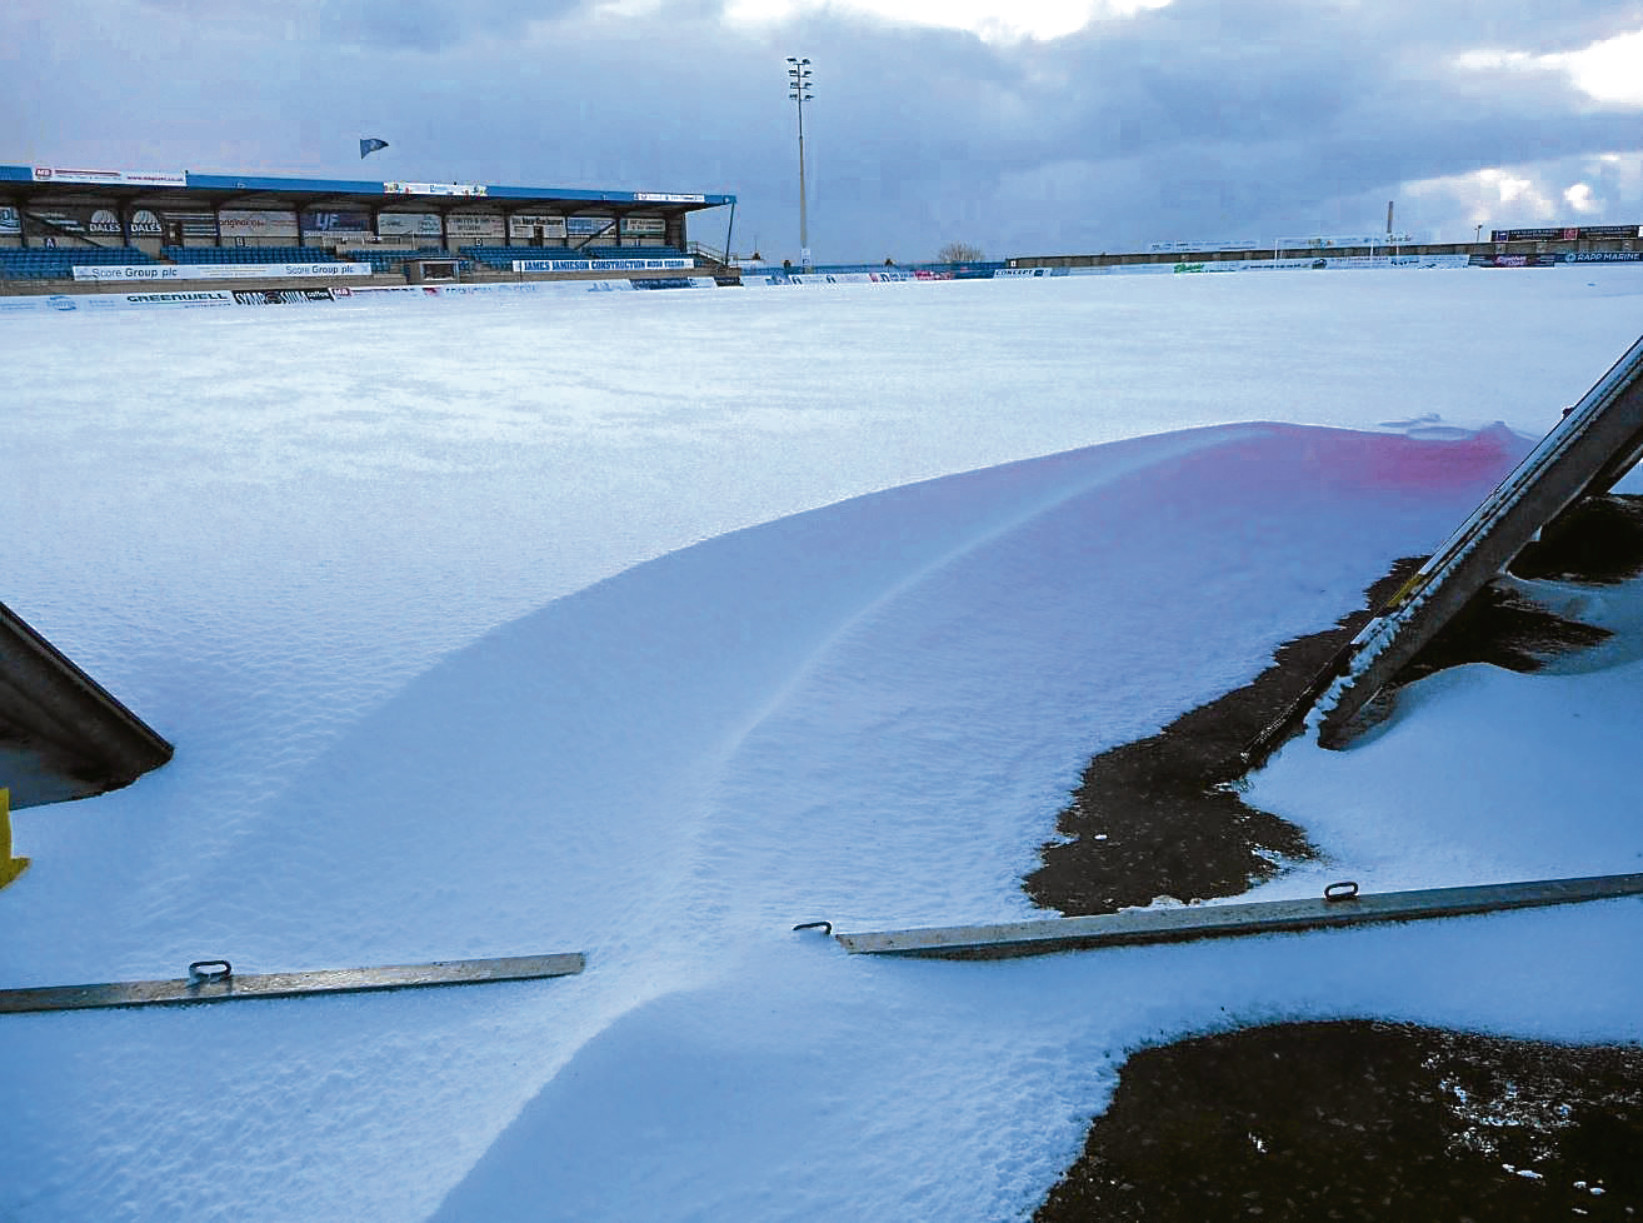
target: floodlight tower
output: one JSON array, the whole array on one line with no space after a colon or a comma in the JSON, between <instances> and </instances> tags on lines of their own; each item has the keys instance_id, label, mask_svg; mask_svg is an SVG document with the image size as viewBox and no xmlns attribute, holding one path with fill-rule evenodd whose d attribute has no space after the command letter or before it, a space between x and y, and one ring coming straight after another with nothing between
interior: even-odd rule
<instances>
[{"instance_id":1,"label":"floodlight tower","mask_svg":"<svg viewBox=\"0 0 1643 1223\"><path fill-rule=\"evenodd\" d=\"M810 62L808 58L787 57L790 92L790 98L796 102L798 121L800 250L802 268L809 270L811 259L807 233L807 208L805 174L803 112L804 102L813 100Z\"/></svg>"}]
</instances>

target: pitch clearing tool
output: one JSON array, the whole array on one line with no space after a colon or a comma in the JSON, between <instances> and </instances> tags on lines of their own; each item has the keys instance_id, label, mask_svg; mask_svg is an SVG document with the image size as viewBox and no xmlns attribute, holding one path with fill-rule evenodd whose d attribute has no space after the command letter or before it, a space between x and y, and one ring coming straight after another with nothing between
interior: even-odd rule
<instances>
[{"instance_id":1,"label":"pitch clearing tool","mask_svg":"<svg viewBox=\"0 0 1643 1223\"><path fill-rule=\"evenodd\" d=\"M1082 949L1302 931L1373 923L1419 920L1581 902L1643 894L1643 873L1594 877L1365 894L1354 881L1331 884L1321 898L1235 904L1196 905L1157 909L1131 909L1112 914L1007 923L832 935L851 953L956 958L1004 958Z\"/></svg>"},{"instance_id":2,"label":"pitch clearing tool","mask_svg":"<svg viewBox=\"0 0 1643 1223\"><path fill-rule=\"evenodd\" d=\"M227 960L201 960L189 965L189 976L180 979L0 990L0 1013L184 1004L473 984L578 975L586 965L581 952L546 955L433 962L425 964L249 975L236 974Z\"/></svg>"}]
</instances>

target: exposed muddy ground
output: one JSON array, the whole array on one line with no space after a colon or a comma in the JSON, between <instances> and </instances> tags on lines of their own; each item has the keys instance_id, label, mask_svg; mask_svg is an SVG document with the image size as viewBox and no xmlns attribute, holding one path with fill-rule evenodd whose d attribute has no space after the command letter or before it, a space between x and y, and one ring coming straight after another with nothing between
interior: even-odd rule
<instances>
[{"instance_id":1,"label":"exposed muddy ground","mask_svg":"<svg viewBox=\"0 0 1643 1223\"><path fill-rule=\"evenodd\" d=\"M1084 1154L1037 1212L1038 1223L1251 1219L1506 1223L1557 1218L1626 1220L1643 1217L1643 1049L1563 1047L1380 1023L1292 1023L1209 1037L1139 1053L1125 1065L1113 1104L1092 1126ZM1069 915L1108 912L1165 894L1184 901L1239 893L1313 851L1300 828L1242 803L1236 788L1246 769L1241 753L1306 687L1368 618L1368 608L1344 618L1336 629L1289 642L1252 684L1180 717L1156 736L1111 750L1092 760L1058 827L1072 841L1043 848L1044 866L1024 884L1036 902ZM1524 672L1605 640L1607 631L1553 616L1505 584L1487 587L1426 647L1363 716L1387 717L1399 687L1445 667L1482 661ZM1520 555L1510 572L1521 579L1603 584L1643 574L1643 497L1609 496L1586 501ZM1403 560L1369 590L1368 607L1380 607L1421 561Z\"/></svg>"},{"instance_id":2,"label":"exposed muddy ground","mask_svg":"<svg viewBox=\"0 0 1643 1223\"><path fill-rule=\"evenodd\" d=\"M1040 850L1044 865L1024 882L1034 902L1069 916L1113 912L1125 906L1145 905L1162 894L1186 901L1239 894L1276 873L1283 861L1310 857L1313 850L1299 827L1244 803L1235 786L1247 767L1239 753L1298 697L1313 678L1421 563L1422 558L1405 558L1369 588L1365 607L1342 618L1333 629L1295 639L1279 648L1272 664L1248 685L1181 716L1156 735L1105 752L1091 761L1071 802L1058 819L1058 832L1071 840L1047 844Z\"/></svg>"},{"instance_id":3,"label":"exposed muddy ground","mask_svg":"<svg viewBox=\"0 0 1643 1223\"><path fill-rule=\"evenodd\" d=\"M1510 1223L1557 1219L1627 1220L1643 1214L1643 1051L1635 1047L1563 1047L1382 1023L1338 1022L1284 1025L1216 1035L1138 1053L1125 1064L1111 1107L1092 1126L1084 1153L1034 1216L1039 1223L1119 1223L1131 1220L1182 1223L1258 1218L1272 1221L1373 1220L1403 1223Z\"/></svg>"},{"instance_id":4,"label":"exposed muddy ground","mask_svg":"<svg viewBox=\"0 0 1643 1223\"><path fill-rule=\"evenodd\" d=\"M1273 663L1248 685L1183 715L1156 735L1108 751L1092 759L1057 826L1063 839L1041 847L1042 866L1023 885L1035 903L1070 916L1111 912L1167 895L1183 902L1238 894L1276 874L1284 861L1310 857L1313 851L1300 828L1243 802L1237 787L1246 770L1242 751L1304 692L1317 674L1425 559L1405 557L1368 589L1365 607L1342 618L1334 629L1289 641L1276 652ZM1361 714L1362 727L1389 716L1399 687L1446 667L1483 661L1518 671L1533 671L1562 654L1594 646L1610 636L1606 630L1560 618L1534 606L1509 587L1489 586L1480 593ZM1510 568L1517 577L1593 583L1618 582L1643 572L1643 497L1614 495L1588 499L1520 555Z\"/></svg>"}]
</instances>

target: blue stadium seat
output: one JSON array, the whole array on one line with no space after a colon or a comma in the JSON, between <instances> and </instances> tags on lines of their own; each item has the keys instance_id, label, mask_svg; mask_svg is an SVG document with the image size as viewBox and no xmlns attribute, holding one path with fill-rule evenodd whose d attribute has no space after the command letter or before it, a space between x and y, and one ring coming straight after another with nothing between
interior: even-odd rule
<instances>
[{"instance_id":1,"label":"blue stadium seat","mask_svg":"<svg viewBox=\"0 0 1643 1223\"><path fill-rule=\"evenodd\" d=\"M144 252L136 248L100 247L64 247L58 248L0 249L0 277L11 279L71 279L73 266L151 264L154 260Z\"/></svg>"}]
</instances>

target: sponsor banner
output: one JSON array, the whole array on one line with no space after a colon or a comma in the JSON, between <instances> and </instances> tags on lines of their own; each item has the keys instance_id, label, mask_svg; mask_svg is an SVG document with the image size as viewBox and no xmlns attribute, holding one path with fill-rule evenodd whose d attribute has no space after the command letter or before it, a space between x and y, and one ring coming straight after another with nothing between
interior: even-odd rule
<instances>
[{"instance_id":1,"label":"sponsor banner","mask_svg":"<svg viewBox=\"0 0 1643 1223\"><path fill-rule=\"evenodd\" d=\"M185 308L230 306L234 304L233 294L225 290L206 290L189 292L133 293L83 296L79 300L80 306L103 307L113 306L166 307L181 307Z\"/></svg>"},{"instance_id":2,"label":"sponsor banner","mask_svg":"<svg viewBox=\"0 0 1643 1223\"><path fill-rule=\"evenodd\" d=\"M302 213L301 218L302 229L305 234L367 236L372 234L370 213L363 211L351 211L311 211Z\"/></svg>"},{"instance_id":3,"label":"sponsor banner","mask_svg":"<svg viewBox=\"0 0 1643 1223\"><path fill-rule=\"evenodd\" d=\"M26 213L27 218L52 231L64 231L74 234L81 234L85 232L86 217L85 210L76 210L30 207Z\"/></svg>"},{"instance_id":4,"label":"sponsor banner","mask_svg":"<svg viewBox=\"0 0 1643 1223\"><path fill-rule=\"evenodd\" d=\"M993 274L993 279L1045 277L1050 274L1051 269L1042 267L1032 267L1030 268L1006 268L996 269Z\"/></svg>"},{"instance_id":5,"label":"sponsor banner","mask_svg":"<svg viewBox=\"0 0 1643 1223\"><path fill-rule=\"evenodd\" d=\"M370 263L332 263L296 264L102 265L74 266L71 273L76 281L164 281L295 278L329 278L372 275Z\"/></svg>"},{"instance_id":6,"label":"sponsor banner","mask_svg":"<svg viewBox=\"0 0 1643 1223\"><path fill-rule=\"evenodd\" d=\"M74 184L130 185L179 188L188 186L186 172L167 172L79 169L35 166L31 169L34 182L58 182Z\"/></svg>"},{"instance_id":7,"label":"sponsor banner","mask_svg":"<svg viewBox=\"0 0 1643 1223\"><path fill-rule=\"evenodd\" d=\"M509 225L511 238L528 240L539 236L545 240L564 240L568 235L566 220L562 215L552 214L531 214L521 213L512 215ZM541 233L537 234L539 228Z\"/></svg>"},{"instance_id":8,"label":"sponsor banner","mask_svg":"<svg viewBox=\"0 0 1643 1223\"><path fill-rule=\"evenodd\" d=\"M791 285L810 286L903 283L915 283L952 278L943 273L922 274L897 271L877 272L859 272L811 273L780 271L769 274L755 274L744 270L741 279L742 286L780 286Z\"/></svg>"},{"instance_id":9,"label":"sponsor banner","mask_svg":"<svg viewBox=\"0 0 1643 1223\"><path fill-rule=\"evenodd\" d=\"M488 194L486 186L473 184L412 182L395 181L383 183L385 194L466 197L483 197Z\"/></svg>"},{"instance_id":10,"label":"sponsor banner","mask_svg":"<svg viewBox=\"0 0 1643 1223\"><path fill-rule=\"evenodd\" d=\"M420 299L526 294L531 295L570 296L593 292L631 291L634 283L626 279L593 281L529 282L508 282L485 284L458 284L411 286L336 287L331 290L334 300L356 304L410 301Z\"/></svg>"},{"instance_id":11,"label":"sponsor banner","mask_svg":"<svg viewBox=\"0 0 1643 1223\"><path fill-rule=\"evenodd\" d=\"M1491 230L1491 241L1496 243L1519 241L1557 241L1635 239L1643 236L1643 226L1633 225L1607 225L1584 227L1552 227L1500 230Z\"/></svg>"},{"instance_id":12,"label":"sponsor banner","mask_svg":"<svg viewBox=\"0 0 1643 1223\"><path fill-rule=\"evenodd\" d=\"M543 273L577 271L617 271L686 270L694 267L693 261L687 258L631 259L601 259L596 260L580 259L521 259L512 261L512 271L524 273Z\"/></svg>"},{"instance_id":13,"label":"sponsor banner","mask_svg":"<svg viewBox=\"0 0 1643 1223\"><path fill-rule=\"evenodd\" d=\"M0 205L0 235L16 235L22 232L21 216L17 208L9 205Z\"/></svg>"},{"instance_id":14,"label":"sponsor banner","mask_svg":"<svg viewBox=\"0 0 1643 1223\"><path fill-rule=\"evenodd\" d=\"M74 266L71 270L72 278L77 281L160 281L190 279L186 274L188 269L181 266L153 265L91 265L87 266Z\"/></svg>"},{"instance_id":15,"label":"sponsor banner","mask_svg":"<svg viewBox=\"0 0 1643 1223\"><path fill-rule=\"evenodd\" d=\"M594 266L593 261L586 259L520 259L512 261L512 270L521 273L544 273L574 271L592 271Z\"/></svg>"},{"instance_id":16,"label":"sponsor banner","mask_svg":"<svg viewBox=\"0 0 1643 1223\"><path fill-rule=\"evenodd\" d=\"M1512 268L1535 267L1554 267L1558 262L1559 256L1553 252L1544 254L1472 256L1470 262L1472 266Z\"/></svg>"},{"instance_id":17,"label":"sponsor banner","mask_svg":"<svg viewBox=\"0 0 1643 1223\"><path fill-rule=\"evenodd\" d=\"M664 237L666 233L666 222L664 218L658 217L628 216L621 219L621 231L623 235L642 237Z\"/></svg>"},{"instance_id":18,"label":"sponsor banner","mask_svg":"<svg viewBox=\"0 0 1643 1223\"><path fill-rule=\"evenodd\" d=\"M416 237L439 238L442 234L440 218L437 214L421 213L379 213L377 221L377 234L384 237Z\"/></svg>"},{"instance_id":19,"label":"sponsor banner","mask_svg":"<svg viewBox=\"0 0 1643 1223\"><path fill-rule=\"evenodd\" d=\"M73 297L68 295L0 295L0 314L30 311L57 310L70 311L76 309Z\"/></svg>"},{"instance_id":20,"label":"sponsor banner","mask_svg":"<svg viewBox=\"0 0 1643 1223\"><path fill-rule=\"evenodd\" d=\"M295 211L267 210L224 210L219 214L221 231L224 237L242 237L259 239L288 238L293 239L298 236L298 219Z\"/></svg>"},{"instance_id":21,"label":"sponsor banner","mask_svg":"<svg viewBox=\"0 0 1643 1223\"><path fill-rule=\"evenodd\" d=\"M1643 252L1635 251L1614 251L1612 252L1565 252L1560 257L1564 263L1626 263L1643 261Z\"/></svg>"},{"instance_id":22,"label":"sponsor banner","mask_svg":"<svg viewBox=\"0 0 1643 1223\"><path fill-rule=\"evenodd\" d=\"M1470 266L1470 257L1466 255L1401 255L1397 256L1376 256L1330 257L1322 261L1328 269L1430 268L1453 268Z\"/></svg>"},{"instance_id":23,"label":"sponsor banner","mask_svg":"<svg viewBox=\"0 0 1643 1223\"><path fill-rule=\"evenodd\" d=\"M64 231L75 234L86 234L118 238L121 233L120 221L116 211L106 208L81 207L77 208L31 208L26 211L28 216L57 231Z\"/></svg>"},{"instance_id":24,"label":"sponsor banner","mask_svg":"<svg viewBox=\"0 0 1643 1223\"><path fill-rule=\"evenodd\" d=\"M163 237L164 230L160 220L154 211L146 209L133 210L128 219L128 231L132 237Z\"/></svg>"},{"instance_id":25,"label":"sponsor banner","mask_svg":"<svg viewBox=\"0 0 1643 1223\"><path fill-rule=\"evenodd\" d=\"M705 196L700 194L639 193L635 193L634 200L642 202L684 203L705 203Z\"/></svg>"},{"instance_id":26,"label":"sponsor banner","mask_svg":"<svg viewBox=\"0 0 1643 1223\"><path fill-rule=\"evenodd\" d=\"M859 273L809 273L791 274L788 278L791 283L801 285L842 284L858 284L873 283L877 274ZM938 275L918 279L937 279L945 277Z\"/></svg>"},{"instance_id":27,"label":"sponsor banner","mask_svg":"<svg viewBox=\"0 0 1643 1223\"><path fill-rule=\"evenodd\" d=\"M448 234L453 238L468 239L502 239L505 235L504 220L503 216L492 214L468 214L454 213L447 216L446 222Z\"/></svg>"},{"instance_id":28,"label":"sponsor banner","mask_svg":"<svg viewBox=\"0 0 1643 1223\"><path fill-rule=\"evenodd\" d=\"M208 212L183 212L163 210L160 219L164 230L173 230L180 227L182 237L186 240L190 238L216 240L217 232L214 215Z\"/></svg>"},{"instance_id":29,"label":"sponsor banner","mask_svg":"<svg viewBox=\"0 0 1643 1223\"><path fill-rule=\"evenodd\" d=\"M1251 240L1235 241L1177 242L1156 242L1147 244L1148 253L1191 253L1259 250L1263 248L1261 243Z\"/></svg>"},{"instance_id":30,"label":"sponsor banner","mask_svg":"<svg viewBox=\"0 0 1643 1223\"><path fill-rule=\"evenodd\" d=\"M612 270L622 271L653 270L682 270L694 267L694 262L687 258L630 259L622 258L611 259L601 258L593 262L594 269L603 271Z\"/></svg>"},{"instance_id":31,"label":"sponsor banner","mask_svg":"<svg viewBox=\"0 0 1643 1223\"><path fill-rule=\"evenodd\" d=\"M578 237L602 236L613 239L616 235L615 218L611 216L570 216L566 218L567 235Z\"/></svg>"},{"instance_id":32,"label":"sponsor banner","mask_svg":"<svg viewBox=\"0 0 1643 1223\"><path fill-rule=\"evenodd\" d=\"M1618 226L1601 226L1581 227L1578 232L1581 239L1597 240L1612 239L1634 239L1643 236L1643 226L1633 225L1620 225Z\"/></svg>"},{"instance_id":33,"label":"sponsor banner","mask_svg":"<svg viewBox=\"0 0 1643 1223\"><path fill-rule=\"evenodd\" d=\"M1066 269L1067 273L1074 276L1093 275L1139 275L1174 274L1175 265L1167 263L1140 263L1133 264L1080 267L1073 267Z\"/></svg>"},{"instance_id":34,"label":"sponsor banner","mask_svg":"<svg viewBox=\"0 0 1643 1223\"><path fill-rule=\"evenodd\" d=\"M438 290L436 286L377 286L355 287L339 285L331 289L334 300L361 301L392 300L403 300L414 297L432 296L437 295Z\"/></svg>"},{"instance_id":35,"label":"sponsor banner","mask_svg":"<svg viewBox=\"0 0 1643 1223\"><path fill-rule=\"evenodd\" d=\"M135 209L129 215L127 223L129 235L134 238L161 238L167 236L168 227L180 228L181 236L185 238L209 238L215 240L217 232L212 214L208 212L187 212L167 210Z\"/></svg>"},{"instance_id":36,"label":"sponsor banner","mask_svg":"<svg viewBox=\"0 0 1643 1223\"><path fill-rule=\"evenodd\" d=\"M630 282L635 290L656 290L712 288L717 287L716 281L710 277L666 277L660 278L633 280Z\"/></svg>"},{"instance_id":37,"label":"sponsor banner","mask_svg":"<svg viewBox=\"0 0 1643 1223\"><path fill-rule=\"evenodd\" d=\"M334 300L330 288L303 289L233 290L235 304L247 305L309 304L319 302L330 302Z\"/></svg>"},{"instance_id":38,"label":"sponsor banner","mask_svg":"<svg viewBox=\"0 0 1643 1223\"><path fill-rule=\"evenodd\" d=\"M1249 249L1301 250L1334 249L1357 247L1382 247L1392 245L1409 244L1414 241L1413 235L1380 233L1367 235L1321 236L1278 238L1271 248L1254 247Z\"/></svg>"}]
</instances>

